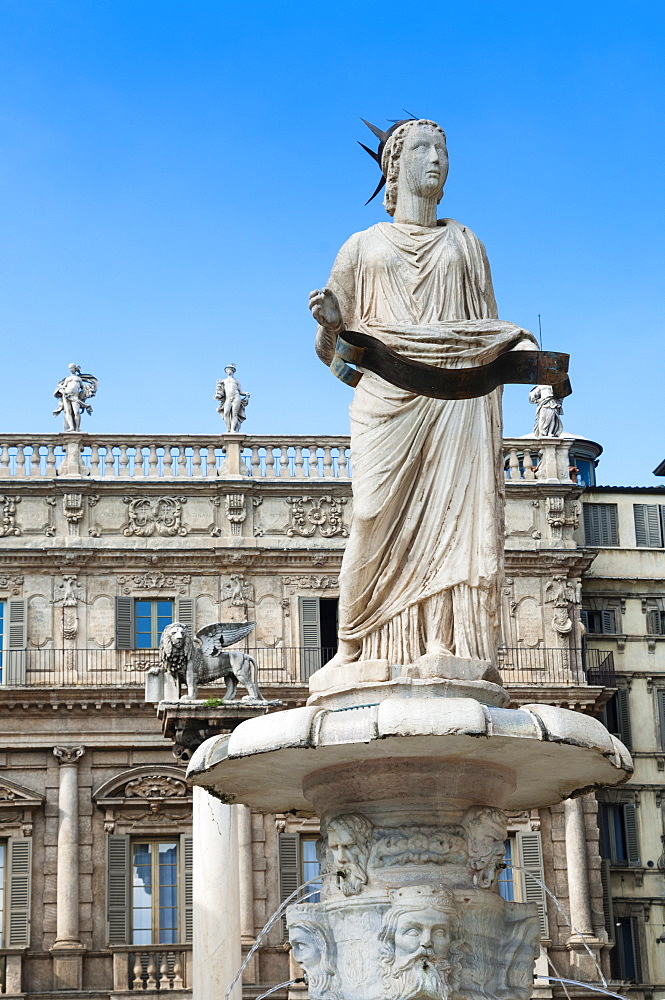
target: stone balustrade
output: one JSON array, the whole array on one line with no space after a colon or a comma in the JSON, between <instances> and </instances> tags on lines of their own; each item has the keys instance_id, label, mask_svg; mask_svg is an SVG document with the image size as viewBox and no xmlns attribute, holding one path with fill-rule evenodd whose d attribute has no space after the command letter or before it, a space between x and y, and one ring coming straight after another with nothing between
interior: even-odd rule
<instances>
[{"instance_id":1,"label":"stone balustrade","mask_svg":"<svg viewBox=\"0 0 665 1000\"><path fill-rule=\"evenodd\" d=\"M191 989L191 945L128 945L120 947L115 946L111 949L113 954L113 992L140 991L165 991Z\"/></svg>"},{"instance_id":2,"label":"stone balustrade","mask_svg":"<svg viewBox=\"0 0 665 1000\"><path fill-rule=\"evenodd\" d=\"M232 479L349 479L352 473L349 436L184 435L176 439L169 435L106 435L62 433L58 434L32 435L6 434L0 440L0 479L90 478L95 480ZM507 481L570 482L569 461L570 438L520 438L503 439Z\"/></svg>"},{"instance_id":3,"label":"stone balustrade","mask_svg":"<svg viewBox=\"0 0 665 1000\"><path fill-rule=\"evenodd\" d=\"M266 479L348 479L350 475L348 436L299 436L185 435L175 439L169 435L103 435L63 433L47 435L4 435L0 441L0 479L92 478L105 480L128 479L135 480L237 478Z\"/></svg>"}]
</instances>

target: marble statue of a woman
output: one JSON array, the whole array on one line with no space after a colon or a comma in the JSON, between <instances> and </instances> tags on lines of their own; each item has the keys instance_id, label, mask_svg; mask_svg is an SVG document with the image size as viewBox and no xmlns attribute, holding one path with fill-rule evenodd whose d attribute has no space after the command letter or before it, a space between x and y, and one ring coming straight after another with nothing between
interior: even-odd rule
<instances>
[{"instance_id":1,"label":"marble statue of a woman","mask_svg":"<svg viewBox=\"0 0 665 1000\"><path fill-rule=\"evenodd\" d=\"M504 482L500 388L478 398L443 400L406 392L366 370L358 385L350 408L353 467L353 523L340 574L339 649L329 668L355 660L384 660L400 665L430 664L452 657L495 663L503 560ZM444 131L433 121L416 120L400 124L384 145L381 166L386 180L385 207L394 222L381 222L351 237L339 251L327 287L311 292L310 308L319 325L315 348L322 361L330 365L338 332L347 329L369 334L402 356L431 365L456 368L484 365L508 350L536 350L538 344L530 333L498 318L487 255L476 235L454 219L436 219L449 165Z\"/></svg>"}]
</instances>

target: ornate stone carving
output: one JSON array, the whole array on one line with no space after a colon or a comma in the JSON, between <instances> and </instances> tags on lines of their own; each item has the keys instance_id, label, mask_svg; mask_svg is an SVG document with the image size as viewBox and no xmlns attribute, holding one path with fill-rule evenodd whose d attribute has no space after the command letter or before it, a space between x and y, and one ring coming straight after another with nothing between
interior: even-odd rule
<instances>
[{"instance_id":1,"label":"ornate stone carving","mask_svg":"<svg viewBox=\"0 0 665 1000\"><path fill-rule=\"evenodd\" d=\"M329 860L328 868L337 879L338 886L345 896L355 895L361 892L362 888L367 882L367 867L372 846L373 824L368 818L360 814L351 813L335 817L327 823L325 831Z\"/></svg>"},{"instance_id":2,"label":"ornate stone carving","mask_svg":"<svg viewBox=\"0 0 665 1000\"><path fill-rule=\"evenodd\" d=\"M283 583L287 586L293 586L302 589L316 589L320 590L325 589L336 588L340 585L338 577L330 576L300 576L298 577L283 577Z\"/></svg>"},{"instance_id":3,"label":"ornate stone carving","mask_svg":"<svg viewBox=\"0 0 665 1000\"><path fill-rule=\"evenodd\" d=\"M343 1000L340 992L334 987L335 975L337 966L335 942L327 922L321 917L300 915L289 924L289 936L294 959L307 970L309 1000Z\"/></svg>"},{"instance_id":4,"label":"ornate stone carving","mask_svg":"<svg viewBox=\"0 0 665 1000\"><path fill-rule=\"evenodd\" d=\"M163 537L179 535L183 536L187 534L187 529L182 523L182 505L187 502L187 498L183 496L175 497L133 497L125 496L122 501L128 505L128 523L124 530L126 536L136 535L146 537L156 534Z\"/></svg>"},{"instance_id":5,"label":"ornate stone carving","mask_svg":"<svg viewBox=\"0 0 665 1000\"><path fill-rule=\"evenodd\" d=\"M287 497L286 502L291 506L290 517L290 524L285 533L290 537L296 534L305 537L313 536L318 531L322 537L332 537L338 535L342 537L348 537L350 531L343 521L343 507L347 502L347 498L334 498L331 494L318 497L307 496L297 497Z\"/></svg>"},{"instance_id":6,"label":"ornate stone carving","mask_svg":"<svg viewBox=\"0 0 665 1000\"><path fill-rule=\"evenodd\" d=\"M0 576L0 591L10 591L13 596L16 596L20 595L24 580L23 576L18 575L13 577L4 576Z\"/></svg>"},{"instance_id":7,"label":"ornate stone carving","mask_svg":"<svg viewBox=\"0 0 665 1000\"><path fill-rule=\"evenodd\" d=\"M254 518L254 530L253 532L255 537L262 537L265 533L265 529L260 523L257 510L263 502L263 496L252 497L252 504L255 509Z\"/></svg>"},{"instance_id":8,"label":"ornate stone carving","mask_svg":"<svg viewBox=\"0 0 665 1000\"><path fill-rule=\"evenodd\" d=\"M475 806L468 809L464 816L462 823L467 835L468 867L472 874L473 884L483 889L488 888L494 883L498 868L502 865L505 854L506 816L504 812L498 809L487 807Z\"/></svg>"},{"instance_id":9,"label":"ornate stone carving","mask_svg":"<svg viewBox=\"0 0 665 1000\"><path fill-rule=\"evenodd\" d=\"M546 518L550 529L551 537L556 540L561 540L563 536L563 529L568 526L575 530L579 525L581 506L577 500L566 502L564 497L557 496L555 497L546 497Z\"/></svg>"},{"instance_id":10,"label":"ornate stone carving","mask_svg":"<svg viewBox=\"0 0 665 1000\"><path fill-rule=\"evenodd\" d=\"M126 798L136 797L146 799L160 799L176 797L185 797L187 793L186 783L173 777L156 773L141 776L128 782L125 787L125 794Z\"/></svg>"},{"instance_id":11,"label":"ornate stone carving","mask_svg":"<svg viewBox=\"0 0 665 1000\"><path fill-rule=\"evenodd\" d=\"M157 572L150 572L130 577L118 576L118 582L124 594L129 594L136 590L158 590L166 588L170 590L174 590L181 595L187 594L191 580L191 576L179 576L167 575Z\"/></svg>"},{"instance_id":12,"label":"ornate stone carving","mask_svg":"<svg viewBox=\"0 0 665 1000\"><path fill-rule=\"evenodd\" d=\"M375 845L372 857L373 864L378 868L414 865L440 865L445 863L462 864L466 862L465 837L464 830L458 826L416 826L377 831Z\"/></svg>"},{"instance_id":13,"label":"ornate stone carving","mask_svg":"<svg viewBox=\"0 0 665 1000\"><path fill-rule=\"evenodd\" d=\"M85 747L81 746L73 746L69 747L63 746L54 746L53 752L61 765L76 765L85 752Z\"/></svg>"},{"instance_id":14,"label":"ornate stone carving","mask_svg":"<svg viewBox=\"0 0 665 1000\"><path fill-rule=\"evenodd\" d=\"M230 522L232 535L240 535L242 530L242 524L246 518L246 498L244 494L237 493L225 494L225 507L227 520Z\"/></svg>"},{"instance_id":15,"label":"ornate stone carving","mask_svg":"<svg viewBox=\"0 0 665 1000\"><path fill-rule=\"evenodd\" d=\"M196 700L199 683L208 683L223 678L226 685L225 701L231 701L235 698L238 682L247 689L249 700L264 701L257 686L258 670L256 662L248 653L238 649L225 649L251 633L256 623L214 623L199 630L193 639L188 628L181 623L175 622L165 628L160 639L159 654L159 668L152 669L151 673L166 672L187 686L187 700Z\"/></svg>"},{"instance_id":16,"label":"ornate stone carving","mask_svg":"<svg viewBox=\"0 0 665 1000\"><path fill-rule=\"evenodd\" d=\"M78 630L78 619L77 606L82 597L82 593L76 575L65 575L58 587L59 594L54 603L61 603L63 607L62 628L63 638L68 641L73 641L76 637Z\"/></svg>"},{"instance_id":17,"label":"ornate stone carving","mask_svg":"<svg viewBox=\"0 0 665 1000\"><path fill-rule=\"evenodd\" d=\"M237 574L231 574L229 582L222 585L221 591L222 601L230 601L233 607L242 607L246 604L254 601L254 592L252 584L241 575Z\"/></svg>"},{"instance_id":18,"label":"ornate stone carving","mask_svg":"<svg viewBox=\"0 0 665 1000\"><path fill-rule=\"evenodd\" d=\"M0 505L2 508L2 514L0 522L0 537L11 536L9 535L17 536L21 535L21 528L16 524L17 509L16 511L17 504L21 502L21 498L17 496L0 495Z\"/></svg>"},{"instance_id":19,"label":"ornate stone carving","mask_svg":"<svg viewBox=\"0 0 665 1000\"><path fill-rule=\"evenodd\" d=\"M70 535L75 536L79 534L79 526L84 514L83 497L82 493L64 493L62 504L64 517L67 521Z\"/></svg>"}]
</instances>

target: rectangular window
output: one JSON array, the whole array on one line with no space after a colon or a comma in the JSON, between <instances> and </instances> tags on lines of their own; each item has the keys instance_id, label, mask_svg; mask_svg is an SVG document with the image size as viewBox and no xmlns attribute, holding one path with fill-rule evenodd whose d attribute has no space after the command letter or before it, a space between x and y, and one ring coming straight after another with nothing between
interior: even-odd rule
<instances>
[{"instance_id":1,"label":"rectangular window","mask_svg":"<svg viewBox=\"0 0 665 1000\"><path fill-rule=\"evenodd\" d=\"M139 945L160 944L174 944L179 941L178 886L178 841L132 841L132 866L131 943Z\"/></svg>"},{"instance_id":2,"label":"rectangular window","mask_svg":"<svg viewBox=\"0 0 665 1000\"><path fill-rule=\"evenodd\" d=\"M500 896L509 901L536 903L540 924L541 938L548 938L549 934L548 918L544 886L544 877L541 836L539 831L519 831L510 834L505 842L504 862L506 866L499 874L498 885Z\"/></svg>"},{"instance_id":3,"label":"rectangular window","mask_svg":"<svg viewBox=\"0 0 665 1000\"><path fill-rule=\"evenodd\" d=\"M583 503L583 514L585 534L585 544L592 546L617 546L619 542L618 527L617 504L605 503Z\"/></svg>"},{"instance_id":4,"label":"rectangular window","mask_svg":"<svg viewBox=\"0 0 665 1000\"><path fill-rule=\"evenodd\" d=\"M173 622L174 603L173 599L159 600L150 600L136 599L134 603L134 626L135 644L134 648L141 649L157 648L164 628Z\"/></svg>"},{"instance_id":5,"label":"rectangular window","mask_svg":"<svg viewBox=\"0 0 665 1000\"><path fill-rule=\"evenodd\" d=\"M307 681L312 674L331 659L337 651L338 609L338 598L300 597L299 601L300 623L300 672L302 681Z\"/></svg>"},{"instance_id":6,"label":"rectangular window","mask_svg":"<svg viewBox=\"0 0 665 1000\"><path fill-rule=\"evenodd\" d=\"M615 944L610 953L611 974L613 979L634 982L641 982L642 978L640 964L637 921L635 917L618 917L615 921Z\"/></svg>"},{"instance_id":7,"label":"rectangular window","mask_svg":"<svg viewBox=\"0 0 665 1000\"><path fill-rule=\"evenodd\" d=\"M7 857L7 845L6 841L0 841L0 948L6 948L5 937L5 921L6 887Z\"/></svg>"},{"instance_id":8,"label":"rectangular window","mask_svg":"<svg viewBox=\"0 0 665 1000\"><path fill-rule=\"evenodd\" d=\"M657 609L649 609L647 612L647 634L652 635L661 635L665 634L665 612Z\"/></svg>"},{"instance_id":9,"label":"rectangular window","mask_svg":"<svg viewBox=\"0 0 665 1000\"><path fill-rule=\"evenodd\" d=\"M661 688L656 691L657 702L659 722L659 736L661 749L665 749L665 689Z\"/></svg>"},{"instance_id":10,"label":"rectangular window","mask_svg":"<svg viewBox=\"0 0 665 1000\"><path fill-rule=\"evenodd\" d=\"M657 504L633 504L636 542L637 547L663 547L665 520L665 506Z\"/></svg>"},{"instance_id":11,"label":"rectangular window","mask_svg":"<svg viewBox=\"0 0 665 1000\"><path fill-rule=\"evenodd\" d=\"M5 609L5 601L0 601L0 684L3 680L3 665L4 633Z\"/></svg>"},{"instance_id":12,"label":"rectangular window","mask_svg":"<svg viewBox=\"0 0 665 1000\"><path fill-rule=\"evenodd\" d=\"M617 634L617 613L613 610L605 610L599 611L583 609L580 612L580 618L588 634Z\"/></svg>"},{"instance_id":13,"label":"rectangular window","mask_svg":"<svg viewBox=\"0 0 665 1000\"><path fill-rule=\"evenodd\" d=\"M640 857L636 815L637 809L635 803L613 803L599 802L598 820L600 832L601 857L608 859L612 864L620 866L631 866L640 864Z\"/></svg>"},{"instance_id":14,"label":"rectangular window","mask_svg":"<svg viewBox=\"0 0 665 1000\"><path fill-rule=\"evenodd\" d=\"M282 903L308 880L317 877L320 872L320 865L317 854L318 835L286 832L279 835L280 900ZM315 892L307 897L306 902L318 902L320 898L316 881L302 890L302 894ZM288 939L285 917L282 921L283 939Z\"/></svg>"},{"instance_id":15,"label":"rectangular window","mask_svg":"<svg viewBox=\"0 0 665 1000\"><path fill-rule=\"evenodd\" d=\"M510 902L516 901L515 888L515 873L512 866L515 853L515 834L508 837L505 841L505 849L504 862L506 866L499 874L498 881L498 886L499 892L503 899Z\"/></svg>"},{"instance_id":16,"label":"rectangular window","mask_svg":"<svg viewBox=\"0 0 665 1000\"><path fill-rule=\"evenodd\" d=\"M615 736L630 750L632 746L632 738L629 703L629 693L627 689L618 689L603 708L602 720L605 726L611 734Z\"/></svg>"}]
</instances>

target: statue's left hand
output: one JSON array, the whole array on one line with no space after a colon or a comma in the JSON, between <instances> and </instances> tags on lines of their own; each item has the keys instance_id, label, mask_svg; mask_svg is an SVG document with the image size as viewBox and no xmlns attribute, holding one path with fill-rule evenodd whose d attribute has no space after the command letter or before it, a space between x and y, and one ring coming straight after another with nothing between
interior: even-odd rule
<instances>
[{"instance_id":1,"label":"statue's left hand","mask_svg":"<svg viewBox=\"0 0 665 1000\"><path fill-rule=\"evenodd\" d=\"M328 331L339 332L343 327L343 320L337 297L331 289L326 287L322 289L316 289L310 293L309 302L309 307L315 320Z\"/></svg>"}]
</instances>

